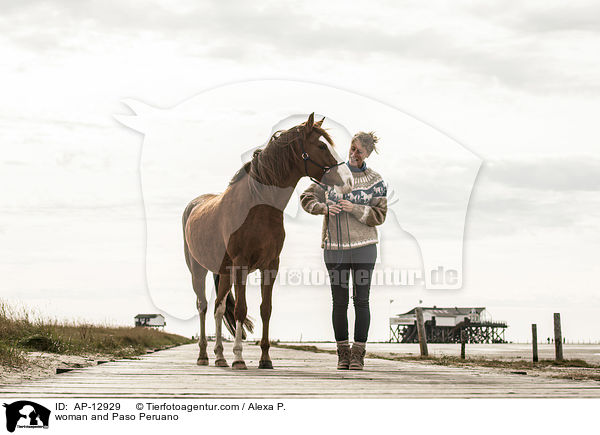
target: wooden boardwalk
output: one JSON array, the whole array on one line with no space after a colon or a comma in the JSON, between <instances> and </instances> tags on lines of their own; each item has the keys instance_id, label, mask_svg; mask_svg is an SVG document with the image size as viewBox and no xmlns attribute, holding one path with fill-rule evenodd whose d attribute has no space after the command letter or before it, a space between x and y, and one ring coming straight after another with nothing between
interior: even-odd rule
<instances>
[{"instance_id":1,"label":"wooden boardwalk","mask_svg":"<svg viewBox=\"0 0 600 435\"><path fill-rule=\"evenodd\" d=\"M245 344L244 353L249 369L245 371L233 371L229 368L217 368L213 366L196 366L197 345L192 344L169 349L146 355L137 360L122 360L86 368L78 369L49 378L0 387L0 395L4 398L109 398L113 397L134 398L396 398L569 398L600 397L600 382L573 381L506 373L489 369L468 369L431 365L418 362L400 362L376 359L367 359L365 371L335 371L336 356L329 354L274 348L271 352L275 370L258 370L257 366L260 350L258 346ZM232 359L231 343L226 343L226 358Z\"/></svg>"}]
</instances>

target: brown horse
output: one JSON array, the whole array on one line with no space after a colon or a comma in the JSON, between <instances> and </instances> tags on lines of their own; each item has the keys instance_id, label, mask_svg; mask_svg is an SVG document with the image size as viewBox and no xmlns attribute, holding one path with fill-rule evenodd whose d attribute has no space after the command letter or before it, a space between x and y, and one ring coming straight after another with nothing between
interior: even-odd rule
<instances>
[{"instance_id":1,"label":"brown horse","mask_svg":"<svg viewBox=\"0 0 600 435\"><path fill-rule=\"evenodd\" d=\"M183 215L183 221L186 261L192 275L192 284L197 297L197 305L200 317L200 329L198 365L208 365L205 325L207 302L205 294L205 280L208 270L214 273L218 291L215 304L216 338L215 348L216 366L227 367L223 352L221 329L224 316L226 325L235 336L233 369L246 369L242 356L242 341L245 335L244 326L251 331L252 325L248 320L245 291L247 274L258 269L261 273L262 302L260 308L263 325L261 344L262 353L258 368L273 368L269 353L269 323L272 306L272 289L279 266L279 257L285 238L283 212L300 178L308 176L330 186L338 186L343 193L351 192L353 179L350 171L334 150L332 139L321 126L323 120L315 123L313 113L307 121L288 130L275 133L265 148L254 153L252 161L244 165L235 175L224 193L202 195L189 203ZM230 293L232 283L235 287L235 298Z\"/></svg>"}]
</instances>

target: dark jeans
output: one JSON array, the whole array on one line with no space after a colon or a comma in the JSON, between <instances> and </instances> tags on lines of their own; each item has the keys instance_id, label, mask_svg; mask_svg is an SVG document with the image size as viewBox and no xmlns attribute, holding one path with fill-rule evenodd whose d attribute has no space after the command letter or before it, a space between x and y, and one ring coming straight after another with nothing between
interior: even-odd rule
<instances>
[{"instance_id":1,"label":"dark jeans","mask_svg":"<svg viewBox=\"0 0 600 435\"><path fill-rule=\"evenodd\" d=\"M331 285L333 302L332 319L335 337L336 341L348 340L348 319L347 314L349 302L349 277L352 272L353 296L355 315L354 342L366 342L370 323L369 294L372 275L377 255L376 244L365 246L348 250L324 250L324 260L329 273Z\"/></svg>"}]
</instances>

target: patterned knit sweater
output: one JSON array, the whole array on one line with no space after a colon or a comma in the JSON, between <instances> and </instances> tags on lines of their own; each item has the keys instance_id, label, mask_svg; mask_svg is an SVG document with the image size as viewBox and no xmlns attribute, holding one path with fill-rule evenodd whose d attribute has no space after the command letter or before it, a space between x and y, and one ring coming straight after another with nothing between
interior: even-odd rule
<instances>
[{"instance_id":1,"label":"patterned knit sweater","mask_svg":"<svg viewBox=\"0 0 600 435\"><path fill-rule=\"evenodd\" d=\"M387 188L380 174L363 164L362 168L355 168L349 165L354 179L353 191L348 194L339 194L330 186L326 191L314 182L300 196L301 205L305 211L315 215L327 215L326 197L328 202L336 202L343 198L355 204L351 213L342 211L336 216L325 217L323 224L321 248L330 249L349 249L378 243L378 233L376 227L384 222L387 212Z\"/></svg>"}]
</instances>

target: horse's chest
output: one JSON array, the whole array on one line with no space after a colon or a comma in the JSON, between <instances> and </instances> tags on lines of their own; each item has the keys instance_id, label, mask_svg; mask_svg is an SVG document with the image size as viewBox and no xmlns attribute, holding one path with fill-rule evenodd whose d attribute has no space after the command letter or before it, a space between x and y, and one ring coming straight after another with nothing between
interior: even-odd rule
<instances>
[{"instance_id":1,"label":"horse's chest","mask_svg":"<svg viewBox=\"0 0 600 435\"><path fill-rule=\"evenodd\" d=\"M272 213L263 213L260 209L249 214L242 226L232 235L228 248L228 252L231 257L235 258L253 268L262 268L273 260L278 257L283 247L285 236L282 217Z\"/></svg>"}]
</instances>

